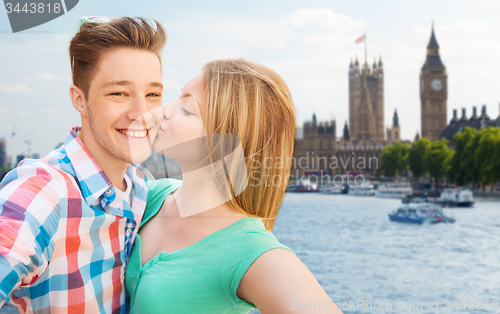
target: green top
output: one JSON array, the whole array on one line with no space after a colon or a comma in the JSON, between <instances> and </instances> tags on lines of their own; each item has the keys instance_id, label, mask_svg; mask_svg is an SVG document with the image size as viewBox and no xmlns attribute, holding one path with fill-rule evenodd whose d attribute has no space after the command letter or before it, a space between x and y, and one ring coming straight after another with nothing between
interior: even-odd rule
<instances>
[{"instance_id":1,"label":"green top","mask_svg":"<svg viewBox=\"0 0 500 314\"><path fill-rule=\"evenodd\" d=\"M130 301L130 313L247 313L256 306L239 298L236 293L241 280L252 263L262 254L271 249L279 248L291 250L279 242L272 233L266 230L261 220L253 217L246 217L225 228L213 233L190 246L169 253L164 251L155 256L143 266L141 259L141 240L138 234L131 254L127 270L125 283ZM148 187L149 191L147 205L141 227L158 213L166 197L181 185L181 181L172 179L162 179L153 183Z\"/></svg>"}]
</instances>

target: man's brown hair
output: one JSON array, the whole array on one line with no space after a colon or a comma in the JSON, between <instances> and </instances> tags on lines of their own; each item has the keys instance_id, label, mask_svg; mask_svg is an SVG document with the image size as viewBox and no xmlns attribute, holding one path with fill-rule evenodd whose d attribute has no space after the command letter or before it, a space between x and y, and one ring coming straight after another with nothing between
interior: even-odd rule
<instances>
[{"instance_id":1,"label":"man's brown hair","mask_svg":"<svg viewBox=\"0 0 500 314\"><path fill-rule=\"evenodd\" d=\"M166 41L166 34L161 24L154 20L154 25L143 18L119 17L105 23L91 23L89 22L82 24L80 31L75 35L71 41L69 50L71 65L73 84L81 89L87 100L91 81L95 74L100 57L105 53L113 49L122 47L127 48L144 49L152 52L156 54L160 60L159 53Z\"/></svg>"}]
</instances>

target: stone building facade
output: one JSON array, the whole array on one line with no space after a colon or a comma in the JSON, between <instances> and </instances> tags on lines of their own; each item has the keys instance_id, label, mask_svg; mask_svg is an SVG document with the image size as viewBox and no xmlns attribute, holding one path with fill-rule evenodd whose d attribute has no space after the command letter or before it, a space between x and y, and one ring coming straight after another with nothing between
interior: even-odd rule
<instances>
[{"instance_id":1,"label":"stone building facade","mask_svg":"<svg viewBox=\"0 0 500 314\"><path fill-rule=\"evenodd\" d=\"M382 60L380 58L378 64L374 61L371 68L366 61L361 68L357 59L354 63L350 62L349 69L349 117L350 133L351 139L360 142L381 142L385 140L384 131L384 73Z\"/></svg>"},{"instance_id":2,"label":"stone building facade","mask_svg":"<svg viewBox=\"0 0 500 314\"><path fill-rule=\"evenodd\" d=\"M391 128L387 128L386 133L387 137L386 140L388 144L392 144L398 141L401 141L400 133L399 118L397 112L397 110L395 110L393 118L393 123Z\"/></svg>"},{"instance_id":3,"label":"stone building facade","mask_svg":"<svg viewBox=\"0 0 500 314\"><path fill-rule=\"evenodd\" d=\"M349 66L349 125L346 120L341 136L337 137L336 120L319 121L314 113L312 119L304 123L302 129L302 138L295 139L295 149L292 173L293 176L300 177L306 173L319 173L332 177L337 175L350 173L372 175L376 174L380 161L380 154L384 147L400 140L400 127L397 112L394 113L392 127L385 129L384 123L384 73L381 59L370 67L366 61L361 68L357 59L353 64L352 60Z\"/></svg>"},{"instance_id":4,"label":"stone building facade","mask_svg":"<svg viewBox=\"0 0 500 314\"><path fill-rule=\"evenodd\" d=\"M318 122L314 113L311 121L307 121L303 124L302 133L302 138L295 139L295 151L294 155L292 175L300 177L305 173L317 173L321 172L331 177L341 174L354 173L363 173L369 175L375 175L377 170L380 165L380 154L383 148L400 140L400 131L399 120L396 111L393 117L393 125L386 130L388 138L380 142L363 140L364 141L352 140L347 121L344 126L341 138L336 138L336 120L331 120Z\"/></svg>"}]
</instances>

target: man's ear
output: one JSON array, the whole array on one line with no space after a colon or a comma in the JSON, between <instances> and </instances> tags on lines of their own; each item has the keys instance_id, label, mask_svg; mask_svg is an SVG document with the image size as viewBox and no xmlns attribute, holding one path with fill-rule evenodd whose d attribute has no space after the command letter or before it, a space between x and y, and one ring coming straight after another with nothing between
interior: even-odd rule
<instances>
[{"instance_id":1,"label":"man's ear","mask_svg":"<svg viewBox=\"0 0 500 314\"><path fill-rule=\"evenodd\" d=\"M74 107L81 115L86 116L87 116L87 110L86 105L87 105L85 96L83 92L80 88L75 85L72 85L69 90L71 101Z\"/></svg>"}]
</instances>

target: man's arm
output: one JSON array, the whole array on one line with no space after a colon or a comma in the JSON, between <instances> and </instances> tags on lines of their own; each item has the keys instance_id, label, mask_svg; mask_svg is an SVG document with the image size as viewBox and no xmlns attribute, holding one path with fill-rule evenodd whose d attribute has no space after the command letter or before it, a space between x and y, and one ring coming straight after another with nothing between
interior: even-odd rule
<instances>
[{"instance_id":1,"label":"man's arm","mask_svg":"<svg viewBox=\"0 0 500 314\"><path fill-rule=\"evenodd\" d=\"M46 168L30 166L21 166L8 173L0 184L0 307L9 299L12 291L18 287L32 284L40 277L47 268L54 246L54 236L57 230L59 218L59 199L58 194L52 183L52 176Z\"/></svg>"}]
</instances>

